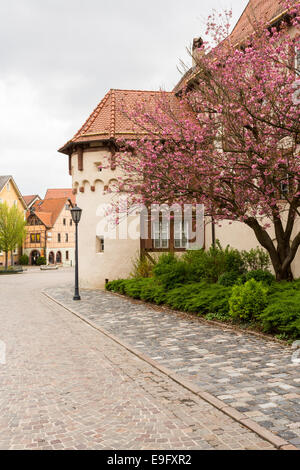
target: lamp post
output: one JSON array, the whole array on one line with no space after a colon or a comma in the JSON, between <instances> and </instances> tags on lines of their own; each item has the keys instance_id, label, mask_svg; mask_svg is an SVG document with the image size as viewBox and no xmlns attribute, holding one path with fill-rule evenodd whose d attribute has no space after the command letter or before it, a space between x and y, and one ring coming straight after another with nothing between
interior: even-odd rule
<instances>
[{"instance_id":1,"label":"lamp post","mask_svg":"<svg viewBox=\"0 0 300 470\"><path fill-rule=\"evenodd\" d=\"M74 301L81 300L81 298L79 294L78 277L78 224L80 221L82 210L76 205L71 209L71 213L72 219L75 224L75 290L73 299Z\"/></svg>"}]
</instances>

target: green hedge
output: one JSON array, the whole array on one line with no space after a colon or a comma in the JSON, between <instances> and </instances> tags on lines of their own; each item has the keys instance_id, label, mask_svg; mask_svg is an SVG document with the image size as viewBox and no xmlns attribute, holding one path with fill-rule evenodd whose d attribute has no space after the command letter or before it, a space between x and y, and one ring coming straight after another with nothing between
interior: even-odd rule
<instances>
[{"instance_id":1,"label":"green hedge","mask_svg":"<svg viewBox=\"0 0 300 470\"><path fill-rule=\"evenodd\" d=\"M223 315L228 314L229 308L228 301L231 294L231 289L217 284L208 284L204 282L188 284L166 291L163 286L159 284L152 278L146 278L144 279L136 279L120 280L109 282L106 286L107 290L121 293L133 298L155 303L159 305L164 303L172 308L188 312L198 313L202 315L209 313L218 313Z\"/></svg>"},{"instance_id":2,"label":"green hedge","mask_svg":"<svg viewBox=\"0 0 300 470\"><path fill-rule=\"evenodd\" d=\"M268 305L264 310L260 316L260 320L262 324L264 331L276 334L284 334L295 339L300 338L300 279L293 282L287 282L275 283L269 288Z\"/></svg>"},{"instance_id":3,"label":"green hedge","mask_svg":"<svg viewBox=\"0 0 300 470\"><path fill-rule=\"evenodd\" d=\"M210 284L204 281L196 283L185 284L168 290L154 278L140 278L136 279L117 280L110 282L105 286L107 290L124 294L130 297L158 304L165 304L175 309L200 315L206 315L208 319L235 320L255 324L263 331L294 339L300 338L300 280L292 283L273 283L269 286L252 278L244 284L229 287L218 284Z\"/></svg>"},{"instance_id":4,"label":"green hedge","mask_svg":"<svg viewBox=\"0 0 300 470\"><path fill-rule=\"evenodd\" d=\"M22 256L21 254L19 261L20 265L25 266L29 264L29 256L27 254L23 254Z\"/></svg>"}]
</instances>

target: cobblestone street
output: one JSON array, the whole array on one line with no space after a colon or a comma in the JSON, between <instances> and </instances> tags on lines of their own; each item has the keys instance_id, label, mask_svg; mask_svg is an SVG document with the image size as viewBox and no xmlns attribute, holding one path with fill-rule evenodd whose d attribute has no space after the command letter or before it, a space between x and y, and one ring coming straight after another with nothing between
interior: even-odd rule
<instances>
[{"instance_id":1,"label":"cobblestone street","mask_svg":"<svg viewBox=\"0 0 300 470\"><path fill-rule=\"evenodd\" d=\"M6 363L0 365L0 449L273 449L272 445L152 367L41 294L41 289L48 287L53 292L58 292L54 286L68 284L73 278L73 270L61 270L54 272L42 272L38 270L30 270L26 273L15 276L1 276L0 339L6 343ZM112 296L112 309L117 298ZM70 291L61 288L61 295ZM124 302L128 312L131 305ZM87 305L85 301L80 305Z\"/></svg>"},{"instance_id":2,"label":"cobblestone street","mask_svg":"<svg viewBox=\"0 0 300 470\"><path fill-rule=\"evenodd\" d=\"M61 287L48 290L49 295L87 318L161 364L200 386L202 390L210 393L265 428L300 448L300 371L299 364L293 364L291 360L292 351L286 346L251 335L200 322L197 318L170 312L106 292L100 291L82 291L82 302L73 304L70 289Z\"/></svg>"}]
</instances>

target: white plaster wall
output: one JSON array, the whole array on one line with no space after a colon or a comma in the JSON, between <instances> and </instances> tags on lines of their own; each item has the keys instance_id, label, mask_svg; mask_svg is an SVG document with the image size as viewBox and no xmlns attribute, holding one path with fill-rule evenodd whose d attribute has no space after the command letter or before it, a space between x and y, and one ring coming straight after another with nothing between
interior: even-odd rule
<instances>
[{"instance_id":1,"label":"white plaster wall","mask_svg":"<svg viewBox=\"0 0 300 470\"><path fill-rule=\"evenodd\" d=\"M223 248L224 248L228 245L239 250L249 250L258 247L262 248L255 236L254 232L246 224L239 222L232 222L232 224L228 221L223 221L220 223L221 227L216 224L215 229L216 237L220 242ZM292 264L292 270L295 278L300 277L300 250L299 248L294 261ZM212 245L211 224L207 222L205 233L205 243L206 249ZM300 231L300 218L296 222L292 239ZM272 237L275 238L274 233L271 232Z\"/></svg>"},{"instance_id":2,"label":"white plaster wall","mask_svg":"<svg viewBox=\"0 0 300 470\"><path fill-rule=\"evenodd\" d=\"M129 217L129 224L136 224L137 232L136 239L129 238L119 239L119 229L115 227L117 238L111 240L111 233L104 233L101 213L103 204L108 203L118 195L104 194L104 186L108 185L120 174L119 170L104 169L99 172L95 163L104 163L105 157L111 155L105 147L102 151L84 152L83 159L83 171L78 171L77 158L77 154L73 154L72 159L72 170L73 188L78 188L77 197L77 204L82 210L82 217L78 228L79 234L79 276L80 286L84 288L103 288L105 284L105 279L111 280L119 278L128 277L132 269L132 261L139 253L140 244L139 235L139 217ZM100 253L96 253L96 234L104 236L104 252ZM84 192L79 191L79 187L84 187ZM91 191L91 186L95 186L95 191Z\"/></svg>"}]
</instances>

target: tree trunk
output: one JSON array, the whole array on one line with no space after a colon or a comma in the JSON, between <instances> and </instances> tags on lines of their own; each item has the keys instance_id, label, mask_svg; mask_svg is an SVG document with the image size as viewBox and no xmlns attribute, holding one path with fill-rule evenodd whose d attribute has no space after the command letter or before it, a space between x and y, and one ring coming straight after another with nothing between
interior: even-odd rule
<instances>
[{"instance_id":1,"label":"tree trunk","mask_svg":"<svg viewBox=\"0 0 300 470\"><path fill-rule=\"evenodd\" d=\"M259 224L257 220L253 218L249 218L245 223L253 230L259 243L266 249L269 254L276 278L277 281L292 281L294 278L291 267L291 264L295 257L300 244L300 232L295 238L291 244L289 235L276 240L277 244L277 249L275 246L270 236L264 228Z\"/></svg>"},{"instance_id":2,"label":"tree trunk","mask_svg":"<svg viewBox=\"0 0 300 470\"><path fill-rule=\"evenodd\" d=\"M294 279L294 278L290 264L287 268L283 269L275 270L276 280L279 281L293 281Z\"/></svg>"},{"instance_id":3,"label":"tree trunk","mask_svg":"<svg viewBox=\"0 0 300 470\"><path fill-rule=\"evenodd\" d=\"M8 268L8 253L6 250L5 255L5 269L7 272Z\"/></svg>"}]
</instances>

